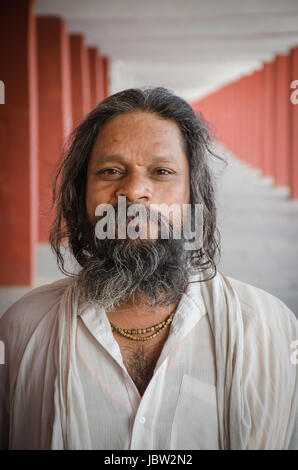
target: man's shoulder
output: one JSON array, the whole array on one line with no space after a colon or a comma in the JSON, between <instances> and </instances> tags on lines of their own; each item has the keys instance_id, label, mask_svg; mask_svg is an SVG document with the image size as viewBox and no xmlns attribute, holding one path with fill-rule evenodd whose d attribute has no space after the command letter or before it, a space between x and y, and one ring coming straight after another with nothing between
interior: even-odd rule
<instances>
[{"instance_id":1,"label":"man's shoulder","mask_svg":"<svg viewBox=\"0 0 298 470\"><path fill-rule=\"evenodd\" d=\"M32 289L10 306L0 318L0 329L3 333L7 330L21 331L22 328L27 328L30 324L30 329L34 329L41 319L51 311L57 307L67 288L73 280L72 278L64 278L52 283L43 285Z\"/></svg>"},{"instance_id":2,"label":"man's shoulder","mask_svg":"<svg viewBox=\"0 0 298 470\"><path fill-rule=\"evenodd\" d=\"M240 280L233 278L229 276L225 276L228 280L236 293L240 303L243 316L247 323L253 323L257 328L260 324L281 327L290 326L297 330L298 326L298 321L294 313L281 299L265 290Z\"/></svg>"},{"instance_id":3,"label":"man's shoulder","mask_svg":"<svg viewBox=\"0 0 298 470\"><path fill-rule=\"evenodd\" d=\"M249 423L250 428L247 449L293 449L297 448L296 419L298 406L297 397L297 367L295 361L295 349L298 336L298 321L294 314L285 304L282 300L266 291L250 284L225 276L229 285L233 288L240 305L240 328L237 333L236 340L238 340L243 326L243 341L239 342L240 359L241 367L241 383L240 388L242 396L243 423ZM236 327L233 323L232 328Z\"/></svg>"}]
</instances>

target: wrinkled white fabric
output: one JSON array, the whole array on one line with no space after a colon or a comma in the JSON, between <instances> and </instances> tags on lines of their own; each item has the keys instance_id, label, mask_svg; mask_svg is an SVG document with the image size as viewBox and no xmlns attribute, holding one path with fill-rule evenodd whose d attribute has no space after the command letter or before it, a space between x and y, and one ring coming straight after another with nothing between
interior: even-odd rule
<instances>
[{"instance_id":1,"label":"wrinkled white fabric","mask_svg":"<svg viewBox=\"0 0 298 470\"><path fill-rule=\"evenodd\" d=\"M0 338L5 344L5 364L0 366L0 447L14 449L205 449L298 449L298 402L297 365L291 362L291 344L298 339L298 323L293 313L277 298L257 288L218 273L213 280L201 283L195 282L189 284L179 303L169 335L155 368L153 376L141 400L125 368L118 345L113 336L104 310L79 303L75 279L65 279L33 290L13 305L0 319Z\"/></svg>"}]
</instances>

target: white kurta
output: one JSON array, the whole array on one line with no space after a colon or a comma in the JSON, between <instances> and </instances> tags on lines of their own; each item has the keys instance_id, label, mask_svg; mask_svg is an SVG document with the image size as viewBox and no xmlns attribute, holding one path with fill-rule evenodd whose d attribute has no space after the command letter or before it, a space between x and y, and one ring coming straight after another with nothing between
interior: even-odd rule
<instances>
[{"instance_id":1,"label":"white kurta","mask_svg":"<svg viewBox=\"0 0 298 470\"><path fill-rule=\"evenodd\" d=\"M191 283L182 297L171 325L169 335L155 368L153 376L142 398L124 366L120 350L113 336L105 311L79 302L75 279L66 279L32 290L10 308L0 319L0 338L5 344L5 364L0 366L0 448L21 449L188 449L298 449L298 397L297 366L291 359L293 341L298 340L298 322L293 313L277 298L257 288L217 273L213 280L203 283Z\"/></svg>"}]
</instances>

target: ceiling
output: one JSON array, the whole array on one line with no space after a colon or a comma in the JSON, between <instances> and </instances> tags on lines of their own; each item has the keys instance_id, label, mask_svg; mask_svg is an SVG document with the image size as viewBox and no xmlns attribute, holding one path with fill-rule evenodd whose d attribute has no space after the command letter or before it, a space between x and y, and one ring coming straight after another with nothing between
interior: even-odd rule
<instances>
[{"instance_id":1,"label":"ceiling","mask_svg":"<svg viewBox=\"0 0 298 470\"><path fill-rule=\"evenodd\" d=\"M262 66L262 62L272 60L277 53L285 53L298 43L298 0L113 0L36 0L36 14L55 14L66 20L69 32L85 35L87 46L98 46L103 54L111 57L111 93L133 86L165 86L186 99L192 101L211 92L226 83L245 75Z\"/></svg>"}]
</instances>

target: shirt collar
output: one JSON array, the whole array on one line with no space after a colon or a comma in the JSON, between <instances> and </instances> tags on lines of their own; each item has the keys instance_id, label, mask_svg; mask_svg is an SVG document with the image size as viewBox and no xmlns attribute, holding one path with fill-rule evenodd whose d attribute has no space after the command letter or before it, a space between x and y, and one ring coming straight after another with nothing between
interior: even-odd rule
<instances>
[{"instance_id":1,"label":"shirt collar","mask_svg":"<svg viewBox=\"0 0 298 470\"><path fill-rule=\"evenodd\" d=\"M176 312L171 327L172 331L176 334L184 333L197 323L201 317L207 313L206 310L201 292L201 282L198 282L200 278L198 275L190 275L189 280L184 293L181 298L177 307ZM99 334L107 333L107 331L111 329L109 321L104 308L97 305L86 302L81 302L78 308L77 315L87 320L90 325L91 322L93 329Z\"/></svg>"}]
</instances>

